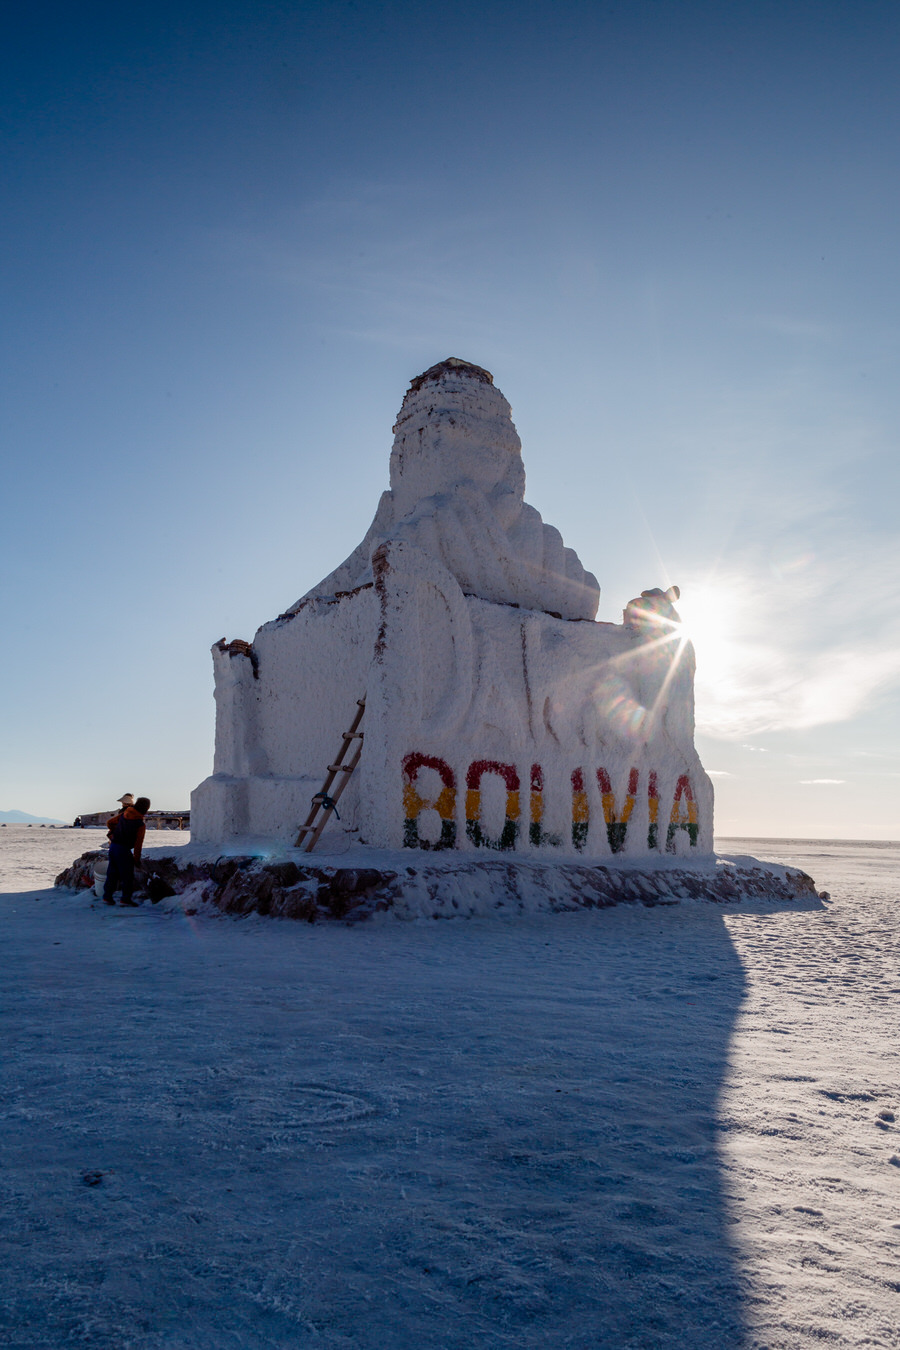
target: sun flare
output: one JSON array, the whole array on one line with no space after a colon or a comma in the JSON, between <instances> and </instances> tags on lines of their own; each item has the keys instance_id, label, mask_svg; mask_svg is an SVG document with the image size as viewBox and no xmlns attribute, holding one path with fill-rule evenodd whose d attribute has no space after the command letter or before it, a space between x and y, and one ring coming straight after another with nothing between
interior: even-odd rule
<instances>
[{"instance_id":1,"label":"sun flare","mask_svg":"<svg viewBox=\"0 0 900 1350\"><path fill-rule=\"evenodd\" d=\"M716 673L723 677L735 661L737 640L737 627L732 593L707 583L687 588L676 603L682 622L681 636L693 645L699 666L708 678Z\"/></svg>"}]
</instances>

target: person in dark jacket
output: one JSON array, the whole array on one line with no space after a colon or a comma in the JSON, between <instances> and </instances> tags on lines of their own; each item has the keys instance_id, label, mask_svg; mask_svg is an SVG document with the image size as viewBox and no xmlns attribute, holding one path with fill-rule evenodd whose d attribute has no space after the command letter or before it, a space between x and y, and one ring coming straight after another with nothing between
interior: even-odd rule
<instances>
[{"instance_id":1,"label":"person in dark jacket","mask_svg":"<svg viewBox=\"0 0 900 1350\"><path fill-rule=\"evenodd\" d=\"M134 869L140 862L145 830L144 817L150 806L150 800L140 796L133 805L123 805L123 809L107 822L110 840L108 869L102 897L106 904L113 905L115 892L121 885L123 906L136 907L137 902L132 899L134 887Z\"/></svg>"}]
</instances>

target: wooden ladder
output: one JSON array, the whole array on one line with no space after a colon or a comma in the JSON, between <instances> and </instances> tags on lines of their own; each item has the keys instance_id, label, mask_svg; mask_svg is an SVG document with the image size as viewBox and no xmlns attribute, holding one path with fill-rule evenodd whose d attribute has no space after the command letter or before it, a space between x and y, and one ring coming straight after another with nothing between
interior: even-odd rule
<instances>
[{"instance_id":1,"label":"wooden ladder","mask_svg":"<svg viewBox=\"0 0 900 1350\"><path fill-rule=\"evenodd\" d=\"M362 752L364 733L359 730L364 715L366 699L357 700L358 709L350 729L342 734L342 744L335 762L328 766L325 780L321 789L312 799L311 808L306 820L299 830L294 846L300 848L306 835L310 836L304 850L312 853L350 778L357 766ZM356 741L352 757L347 763L343 762L349 748ZM332 785L340 775L339 781L332 795Z\"/></svg>"}]
</instances>

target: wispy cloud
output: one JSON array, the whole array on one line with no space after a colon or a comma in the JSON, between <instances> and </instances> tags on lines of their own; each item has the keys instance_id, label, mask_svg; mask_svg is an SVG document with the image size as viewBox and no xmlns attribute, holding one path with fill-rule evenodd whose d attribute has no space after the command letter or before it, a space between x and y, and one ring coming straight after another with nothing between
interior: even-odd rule
<instances>
[{"instance_id":1,"label":"wispy cloud","mask_svg":"<svg viewBox=\"0 0 900 1350\"><path fill-rule=\"evenodd\" d=\"M745 326L791 339L822 341L834 340L839 334L836 324L819 321L795 315L775 314L752 315L744 320Z\"/></svg>"},{"instance_id":2,"label":"wispy cloud","mask_svg":"<svg viewBox=\"0 0 900 1350\"><path fill-rule=\"evenodd\" d=\"M847 780L828 778L821 778L809 780L799 780L801 785L844 785Z\"/></svg>"},{"instance_id":3,"label":"wispy cloud","mask_svg":"<svg viewBox=\"0 0 900 1350\"><path fill-rule=\"evenodd\" d=\"M700 731L728 739L742 739L772 730L801 729L851 719L900 682L900 547L893 541L875 538L863 545L804 548L793 572L772 566L772 549L764 546L745 551L740 569L735 565L710 580L688 581L682 590L686 623L696 619L697 685L697 721Z\"/></svg>"},{"instance_id":4,"label":"wispy cloud","mask_svg":"<svg viewBox=\"0 0 900 1350\"><path fill-rule=\"evenodd\" d=\"M500 315L485 317L483 296L491 281L491 262L480 241L496 232L499 220L489 208L455 202L439 212L422 208L432 200L434 187L429 180L412 177L403 181L352 181L334 184L334 191L310 200L260 230L219 229L210 233L211 246L233 267L271 285L305 296L313 310L321 305L323 326L330 332L385 347L425 350L457 325L485 329L495 350L508 341L511 318Z\"/></svg>"}]
</instances>

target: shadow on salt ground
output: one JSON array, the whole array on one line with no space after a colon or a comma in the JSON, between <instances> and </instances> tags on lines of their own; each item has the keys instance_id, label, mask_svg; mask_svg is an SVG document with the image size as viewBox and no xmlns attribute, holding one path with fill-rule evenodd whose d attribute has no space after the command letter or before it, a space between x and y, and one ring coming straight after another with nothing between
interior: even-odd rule
<instances>
[{"instance_id":1,"label":"shadow on salt ground","mask_svg":"<svg viewBox=\"0 0 900 1350\"><path fill-rule=\"evenodd\" d=\"M574 1350L722 1350L743 1347L740 1274L731 1255L717 1162L715 1115L744 976L716 906L630 909L514 921L315 928L279 921L186 921L147 911L91 911L85 898L43 893L42 904L7 895L1 908L7 1072L0 1107L3 1152L0 1321L4 1344L21 1348L70 1344L133 1347L535 1347Z\"/></svg>"}]
</instances>

